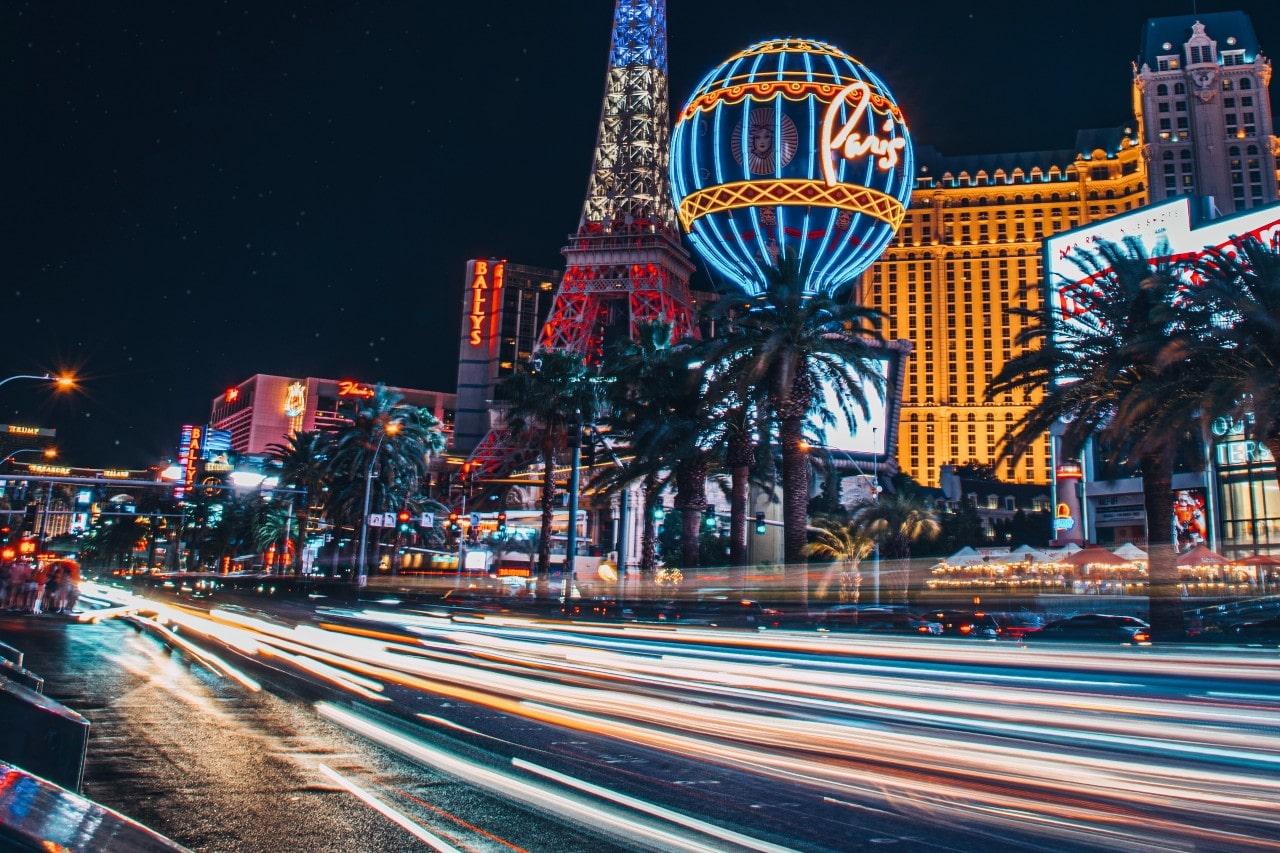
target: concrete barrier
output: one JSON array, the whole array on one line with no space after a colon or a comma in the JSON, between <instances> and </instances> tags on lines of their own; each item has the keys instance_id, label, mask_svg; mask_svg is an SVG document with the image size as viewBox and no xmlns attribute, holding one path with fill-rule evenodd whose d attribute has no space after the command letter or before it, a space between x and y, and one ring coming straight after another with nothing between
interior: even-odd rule
<instances>
[{"instance_id":1,"label":"concrete barrier","mask_svg":"<svg viewBox=\"0 0 1280 853\"><path fill-rule=\"evenodd\" d=\"M43 693L44 679L21 666L7 660L0 660L0 676L16 682L37 693Z\"/></svg>"},{"instance_id":2,"label":"concrete barrier","mask_svg":"<svg viewBox=\"0 0 1280 853\"><path fill-rule=\"evenodd\" d=\"M0 763L0 850L75 851L150 853L181 853L185 848L116 812L11 764Z\"/></svg>"},{"instance_id":3,"label":"concrete barrier","mask_svg":"<svg viewBox=\"0 0 1280 853\"><path fill-rule=\"evenodd\" d=\"M5 643L0 642L0 658L8 661L19 667L23 665L24 659L23 652Z\"/></svg>"},{"instance_id":4,"label":"concrete barrier","mask_svg":"<svg viewBox=\"0 0 1280 853\"><path fill-rule=\"evenodd\" d=\"M66 788L78 791L81 784L87 748L89 720L60 704L14 681L0 678L0 761L14 764Z\"/></svg>"}]
</instances>

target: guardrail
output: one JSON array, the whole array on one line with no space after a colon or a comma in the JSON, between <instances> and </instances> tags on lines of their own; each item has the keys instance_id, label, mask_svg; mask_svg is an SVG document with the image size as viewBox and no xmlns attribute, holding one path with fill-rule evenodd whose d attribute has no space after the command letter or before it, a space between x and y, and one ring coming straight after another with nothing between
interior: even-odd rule
<instances>
[{"instance_id":1,"label":"guardrail","mask_svg":"<svg viewBox=\"0 0 1280 853\"><path fill-rule=\"evenodd\" d=\"M185 848L129 818L12 764L0 762L0 850L61 851L89 851L145 853L181 853Z\"/></svg>"}]
</instances>

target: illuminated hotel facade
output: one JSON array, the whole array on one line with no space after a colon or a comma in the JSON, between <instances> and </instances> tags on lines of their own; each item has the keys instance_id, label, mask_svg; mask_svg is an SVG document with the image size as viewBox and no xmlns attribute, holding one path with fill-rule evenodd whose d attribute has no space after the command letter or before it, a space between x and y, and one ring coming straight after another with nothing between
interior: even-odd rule
<instances>
[{"instance_id":1,"label":"illuminated hotel facade","mask_svg":"<svg viewBox=\"0 0 1280 853\"><path fill-rule=\"evenodd\" d=\"M295 432L331 429L349 424L360 402L374 395L373 385L357 381L256 374L226 390L212 400L209 428L230 432L231 450L238 454L265 454L271 444L283 444ZM451 439L456 395L451 393L392 387L390 391L402 396L405 404L428 409L440 421Z\"/></svg>"},{"instance_id":2,"label":"illuminated hotel facade","mask_svg":"<svg viewBox=\"0 0 1280 853\"><path fill-rule=\"evenodd\" d=\"M945 156L923 145L917 149L917 182L905 220L894 241L860 282L860 300L886 313L885 337L908 339L914 347L905 376L897 454L901 468L925 485L938 486L942 464L995 461L999 439L1038 400L1038 394L1007 394L987 402L985 386L1017 351L1015 340L1026 321L1007 312L1010 306L1038 309L1044 294L1042 250L1045 237L1115 216L1172 194L1213 195L1220 212L1251 207L1276 201L1276 148L1268 96L1271 66L1259 52L1248 17L1238 12L1213 15L1152 19L1144 31L1143 56L1134 69L1135 127L1080 131L1072 149L999 155ZM1048 482L1053 474L1047 435L1018 464L1001 463L996 475L1013 482ZM1165 43L1181 69L1160 60ZM1200 94L1174 95L1179 86ZM1206 54L1207 40L1219 46ZM1171 187L1165 173L1173 165Z\"/></svg>"}]
</instances>

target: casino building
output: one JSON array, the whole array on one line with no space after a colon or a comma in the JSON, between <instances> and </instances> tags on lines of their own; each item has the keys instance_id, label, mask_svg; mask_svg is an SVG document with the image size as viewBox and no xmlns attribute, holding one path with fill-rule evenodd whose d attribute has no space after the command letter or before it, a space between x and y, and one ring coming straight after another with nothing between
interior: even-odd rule
<instances>
[{"instance_id":1,"label":"casino building","mask_svg":"<svg viewBox=\"0 0 1280 853\"><path fill-rule=\"evenodd\" d=\"M490 430L490 406L497 383L512 372L520 361L531 356L540 339L555 296L555 283L561 279L561 271L511 263L501 259L474 259L467 262L463 296L457 388L457 402L453 449L462 454L469 453Z\"/></svg>"},{"instance_id":2,"label":"casino building","mask_svg":"<svg viewBox=\"0 0 1280 853\"><path fill-rule=\"evenodd\" d=\"M335 427L349 423L360 401L373 395L373 386L359 381L256 374L229 388L212 400L209 428L230 432L230 449L237 454L266 454L271 444L284 443L293 433ZM391 387L391 391L402 395L404 403L429 409L442 423L446 434L452 439L456 395L451 393Z\"/></svg>"},{"instance_id":3,"label":"casino building","mask_svg":"<svg viewBox=\"0 0 1280 853\"><path fill-rule=\"evenodd\" d=\"M1042 240L1051 235L1097 222L1174 195L1212 196L1217 210L1224 213L1270 204L1277 198L1276 140L1269 101L1270 63L1262 54L1247 14L1235 12L1148 20L1132 81L1135 121L1126 126L1080 131L1068 149L991 155L947 156L927 146L917 146L917 182L903 225L883 256L862 278L860 299L888 314L885 336L910 340L914 349L905 377L897 452L900 467L925 485L938 486L942 464L994 463L999 438L1037 399L1028 395L1004 395L988 403L984 387L1015 352L1021 320L1005 312L1008 305L1037 309L1043 298ZM1013 482L1049 482L1053 470L1047 437L1016 465L1004 463L996 473Z\"/></svg>"}]
</instances>

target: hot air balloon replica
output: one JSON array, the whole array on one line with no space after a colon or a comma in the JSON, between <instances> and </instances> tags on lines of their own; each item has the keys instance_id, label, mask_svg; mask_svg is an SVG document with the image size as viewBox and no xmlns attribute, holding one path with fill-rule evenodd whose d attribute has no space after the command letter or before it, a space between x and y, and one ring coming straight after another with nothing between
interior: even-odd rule
<instances>
[{"instance_id":1,"label":"hot air balloon replica","mask_svg":"<svg viewBox=\"0 0 1280 853\"><path fill-rule=\"evenodd\" d=\"M913 151L907 124L887 85L861 62L833 45L809 39L790 38L761 42L728 58L703 78L678 115L671 142L670 177L679 222L697 253L718 273L753 295L767 286L767 272L783 254L799 259L806 293L832 292L851 282L879 256L902 223L914 179Z\"/></svg>"}]
</instances>

